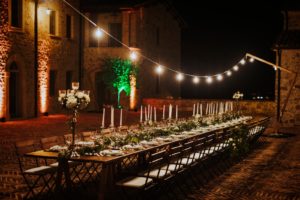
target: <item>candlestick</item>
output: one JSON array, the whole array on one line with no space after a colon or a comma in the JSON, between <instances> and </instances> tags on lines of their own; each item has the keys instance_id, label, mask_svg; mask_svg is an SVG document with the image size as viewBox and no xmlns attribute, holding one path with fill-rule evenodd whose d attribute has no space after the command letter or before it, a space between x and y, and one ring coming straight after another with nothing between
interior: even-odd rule
<instances>
[{"instance_id":1,"label":"candlestick","mask_svg":"<svg viewBox=\"0 0 300 200\"><path fill-rule=\"evenodd\" d=\"M148 103L148 113L147 118L149 122L150 119L150 105Z\"/></svg>"},{"instance_id":2,"label":"candlestick","mask_svg":"<svg viewBox=\"0 0 300 200\"><path fill-rule=\"evenodd\" d=\"M122 110L124 109L121 109L120 112L120 128L122 125Z\"/></svg>"},{"instance_id":3,"label":"candlestick","mask_svg":"<svg viewBox=\"0 0 300 200\"><path fill-rule=\"evenodd\" d=\"M156 111L156 107L154 107L154 119L155 123L157 120Z\"/></svg>"},{"instance_id":4,"label":"candlestick","mask_svg":"<svg viewBox=\"0 0 300 200\"><path fill-rule=\"evenodd\" d=\"M140 123L144 122L143 121L143 106L141 104L140 117Z\"/></svg>"},{"instance_id":5,"label":"candlestick","mask_svg":"<svg viewBox=\"0 0 300 200\"><path fill-rule=\"evenodd\" d=\"M197 103L196 111L196 115L200 114L198 113L199 107L199 103Z\"/></svg>"},{"instance_id":6,"label":"candlestick","mask_svg":"<svg viewBox=\"0 0 300 200\"><path fill-rule=\"evenodd\" d=\"M105 124L105 108L103 108L103 112L102 121L102 126L100 127L104 128L105 126L104 122Z\"/></svg>"},{"instance_id":7,"label":"candlestick","mask_svg":"<svg viewBox=\"0 0 300 200\"><path fill-rule=\"evenodd\" d=\"M208 115L208 103L206 103L206 115Z\"/></svg>"},{"instance_id":8,"label":"candlestick","mask_svg":"<svg viewBox=\"0 0 300 200\"><path fill-rule=\"evenodd\" d=\"M165 105L163 105L163 115L162 119L165 120Z\"/></svg>"}]
</instances>

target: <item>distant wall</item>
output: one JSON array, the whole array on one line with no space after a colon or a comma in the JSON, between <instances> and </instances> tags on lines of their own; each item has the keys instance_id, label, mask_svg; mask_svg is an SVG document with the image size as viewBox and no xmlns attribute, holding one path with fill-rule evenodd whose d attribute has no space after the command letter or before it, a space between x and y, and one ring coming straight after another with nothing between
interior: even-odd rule
<instances>
[{"instance_id":1,"label":"distant wall","mask_svg":"<svg viewBox=\"0 0 300 200\"><path fill-rule=\"evenodd\" d=\"M159 109L161 109L163 105L173 104L174 105L178 105L180 111L188 111L192 112L193 108L193 104L200 103L206 104L208 102L224 102L229 100L219 100L197 99L156 99L146 98L148 99L143 99L143 104L145 105L149 104L155 106ZM245 100L241 100L240 103L241 110L248 114L258 115L275 116L276 110L276 105L274 101L261 101Z\"/></svg>"}]
</instances>

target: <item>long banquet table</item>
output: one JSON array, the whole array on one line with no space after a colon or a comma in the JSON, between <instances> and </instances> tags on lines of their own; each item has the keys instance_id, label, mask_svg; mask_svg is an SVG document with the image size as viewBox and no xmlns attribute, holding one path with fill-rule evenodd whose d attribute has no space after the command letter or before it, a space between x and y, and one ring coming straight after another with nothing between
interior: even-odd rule
<instances>
[{"instance_id":1,"label":"long banquet table","mask_svg":"<svg viewBox=\"0 0 300 200\"><path fill-rule=\"evenodd\" d=\"M84 164L88 163L92 163L101 170L99 174L98 174L100 179L98 198L99 200L106 199L111 193L114 186L114 177L117 169L122 165L125 167L129 167L137 163L129 163L133 160L136 162L140 162L144 159L146 154L152 150L166 148L171 145L195 138L200 137L205 137L210 134L218 132L218 134L222 132L226 132L231 126L223 128L220 128L208 131L193 135L189 135L183 138L168 142L164 142L156 146L149 147L142 150L138 150L132 151L133 150L126 151L124 155L118 156L91 156L89 155L77 157L71 157L70 160ZM63 159L58 159L58 155L58 152L52 152L41 150L29 153L24 156L39 158L48 159L57 159L59 160L58 174L56 180L56 188L61 189L62 185L62 175L65 174L67 188L72 186L70 178L69 170L69 166L67 161ZM257 117L246 122L246 125L250 127L262 124L268 122L269 118L267 117ZM128 166L125 165L128 164Z\"/></svg>"}]
</instances>

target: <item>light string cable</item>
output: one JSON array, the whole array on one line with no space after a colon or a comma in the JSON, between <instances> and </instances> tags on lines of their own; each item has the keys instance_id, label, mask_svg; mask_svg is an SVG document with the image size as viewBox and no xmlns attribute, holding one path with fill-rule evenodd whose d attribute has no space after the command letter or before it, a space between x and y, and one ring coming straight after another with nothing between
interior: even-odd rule
<instances>
[{"instance_id":1,"label":"light string cable","mask_svg":"<svg viewBox=\"0 0 300 200\"><path fill-rule=\"evenodd\" d=\"M198 75L187 73L182 72L171 68L166 66L163 66L156 61L140 53L141 52L133 51L141 57L158 66L164 67L163 68L173 72L179 74L186 76L201 78L210 78L219 77L223 79L223 75L225 74L228 76L230 76L231 75L233 71L238 71L239 67L239 64L243 65L246 63L245 56L237 63L233 67L229 68L223 72L210 75ZM131 53L132 49L132 48L127 45L114 36L112 35L107 31L100 27L94 22L84 14L68 2L66 0L62 0L64 3L70 7L81 16L94 26L117 42L128 49ZM252 61L250 60L250 62L254 62Z\"/></svg>"}]
</instances>

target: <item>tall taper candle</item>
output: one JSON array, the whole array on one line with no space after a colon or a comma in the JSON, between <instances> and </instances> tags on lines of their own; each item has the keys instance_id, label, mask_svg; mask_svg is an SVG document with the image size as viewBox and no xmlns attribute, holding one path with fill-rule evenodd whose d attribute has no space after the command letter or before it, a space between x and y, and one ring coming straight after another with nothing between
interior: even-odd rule
<instances>
[{"instance_id":1,"label":"tall taper candle","mask_svg":"<svg viewBox=\"0 0 300 200\"><path fill-rule=\"evenodd\" d=\"M163 105L163 114L162 119L165 120L165 105Z\"/></svg>"},{"instance_id":2,"label":"tall taper candle","mask_svg":"<svg viewBox=\"0 0 300 200\"><path fill-rule=\"evenodd\" d=\"M196 111L196 115L200 114L198 113L199 107L199 103L197 103Z\"/></svg>"},{"instance_id":3,"label":"tall taper candle","mask_svg":"<svg viewBox=\"0 0 300 200\"><path fill-rule=\"evenodd\" d=\"M114 109L112 105L111 108L111 125L109 126L114 127Z\"/></svg>"},{"instance_id":4,"label":"tall taper candle","mask_svg":"<svg viewBox=\"0 0 300 200\"><path fill-rule=\"evenodd\" d=\"M120 112L120 128L122 126L122 122L123 114L122 115L123 111L122 113L123 109L121 109Z\"/></svg>"},{"instance_id":5,"label":"tall taper candle","mask_svg":"<svg viewBox=\"0 0 300 200\"><path fill-rule=\"evenodd\" d=\"M176 105L176 114L175 117L177 121L178 119L178 105Z\"/></svg>"},{"instance_id":6,"label":"tall taper candle","mask_svg":"<svg viewBox=\"0 0 300 200\"><path fill-rule=\"evenodd\" d=\"M172 105L170 103L169 108L169 120L173 119L172 118Z\"/></svg>"},{"instance_id":7,"label":"tall taper candle","mask_svg":"<svg viewBox=\"0 0 300 200\"><path fill-rule=\"evenodd\" d=\"M104 128L105 126L104 122L105 124L105 108L103 108L102 122L102 124L101 128Z\"/></svg>"},{"instance_id":8,"label":"tall taper candle","mask_svg":"<svg viewBox=\"0 0 300 200\"><path fill-rule=\"evenodd\" d=\"M148 120L147 115L147 107L145 107L145 122L149 121Z\"/></svg>"},{"instance_id":9,"label":"tall taper candle","mask_svg":"<svg viewBox=\"0 0 300 200\"><path fill-rule=\"evenodd\" d=\"M154 108L154 121L156 122L157 121L156 108L155 106Z\"/></svg>"},{"instance_id":10,"label":"tall taper candle","mask_svg":"<svg viewBox=\"0 0 300 200\"><path fill-rule=\"evenodd\" d=\"M140 115L140 123L144 122L143 121L143 106L141 104Z\"/></svg>"},{"instance_id":11,"label":"tall taper candle","mask_svg":"<svg viewBox=\"0 0 300 200\"><path fill-rule=\"evenodd\" d=\"M200 116L202 117L203 114L202 109L202 104L201 102L200 109Z\"/></svg>"},{"instance_id":12,"label":"tall taper candle","mask_svg":"<svg viewBox=\"0 0 300 200\"><path fill-rule=\"evenodd\" d=\"M193 104L193 115L191 116L195 116L195 104Z\"/></svg>"}]
</instances>

